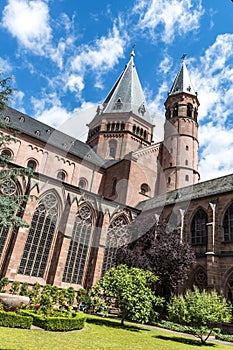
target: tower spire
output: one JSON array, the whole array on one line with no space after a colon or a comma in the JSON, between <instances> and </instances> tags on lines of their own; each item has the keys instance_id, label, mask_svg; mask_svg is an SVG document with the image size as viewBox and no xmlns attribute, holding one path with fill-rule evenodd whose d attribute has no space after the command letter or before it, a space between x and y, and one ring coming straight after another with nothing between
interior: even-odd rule
<instances>
[{"instance_id":1,"label":"tower spire","mask_svg":"<svg viewBox=\"0 0 233 350\"><path fill-rule=\"evenodd\" d=\"M171 90L169 91L169 95L173 95L179 93L183 93L181 92L187 93L191 95L196 95L196 93L192 83L186 66L185 59L187 55L188 54L183 54L181 58L182 60L181 68L180 69L173 83Z\"/></svg>"}]
</instances>

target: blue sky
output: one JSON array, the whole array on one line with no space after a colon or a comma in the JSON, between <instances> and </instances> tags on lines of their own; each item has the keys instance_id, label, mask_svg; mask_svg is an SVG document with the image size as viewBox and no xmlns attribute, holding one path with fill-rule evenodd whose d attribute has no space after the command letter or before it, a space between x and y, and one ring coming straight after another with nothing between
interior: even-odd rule
<instances>
[{"instance_id":1,"label":"blue sky","mask_svg":"<svg viewBox=\"0 0 233 350\"><path fill-rule=\"evenodd\" d=\"M181 55L187 53L187 64L193 84L198 93L200 103L199 118L199 131L200 151L199 168L202 180L208 179L232 173L233 165L233 37L232 29L233 17L233 3L229 0L128 0L120 1L34 0L0 0L0 70L6 75L14 75L14 85L17 89L11 106L48 124L66 131L67 120L75 122L76 136L85 140L86 125L94 115L98 103L102 102L129 59L132 45L136 43L135 56L136 66L153 120L156 125L155 132L155 141L162 137L162 126L164 115L164 101L181 64Z\"/></svg>"}]
</instances>

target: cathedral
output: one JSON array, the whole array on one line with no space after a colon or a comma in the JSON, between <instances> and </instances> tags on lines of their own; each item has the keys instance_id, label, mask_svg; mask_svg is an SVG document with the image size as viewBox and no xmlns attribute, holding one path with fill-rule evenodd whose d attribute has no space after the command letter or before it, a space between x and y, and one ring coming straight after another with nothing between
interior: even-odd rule
<instances>
[{"instance_id":1,"label":"cathedral","mask_svg":"<svg viewBox=\"0 0 233 350\"><path fill-rule=\"evenodd\" d=\"M88 126L89 132L85 143L65 133L9 107L4 108L3 117L11 128L3 131L10 133L12 129L16 131L15 142L1 149L1 153L10 157L14 166L33 169L33 176L3 184L0 189L1 195L26 194L31 196L21 211L22 217L30 226L16 229L0 227L0 278L6 277L11 281L27 282L31 285L38 281L41 285L49 283L64 288L71 286L77 290L81 287L88 288L99 280L106 270L112 266L117 248L121 242L121 236L128 230L128 243L143 235L155 222L165 221L180 229L181 240L187 241L192 245L198 259L190 274L187 287L195 284L202 288L213 288L224 293L228 300L233 301L233 174L212 180L201 182L198 170L198 117L199 99L191 81L184 58L164 103L165 109L164 138L162 142L154 143L153 138L154 126L152 122L135 64L134 51L132 51L129 61L101 105L96 107L96 112Z\"/></svg>"}]
</instances>

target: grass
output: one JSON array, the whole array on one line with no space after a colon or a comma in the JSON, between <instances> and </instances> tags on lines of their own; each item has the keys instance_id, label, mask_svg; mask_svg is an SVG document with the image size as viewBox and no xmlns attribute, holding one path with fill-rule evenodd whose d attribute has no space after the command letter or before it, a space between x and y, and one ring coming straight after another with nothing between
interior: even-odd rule
<instances>
[{"instance_id":1,"label":"grass","mask_svg":"<svg viewBox=\"0 0 233 350\"><path fill-rule=\"evenodd\" d=\"M159 330L154 330L142 327L138 327L127 323L123 328L117 320L103 319L98 317L88 316L88 321L84 329L79 331L63 332L52 332L40 330L25 330L0 327L0 350L39 350L75 350L79 349L84 350L158 350L192 350L196 349L200 346L200 342L187 336L183 336ZM229 345L215 344L209 341L207 346L203 349L225 350L229 350Z\"/></svg>"}]
</instances>

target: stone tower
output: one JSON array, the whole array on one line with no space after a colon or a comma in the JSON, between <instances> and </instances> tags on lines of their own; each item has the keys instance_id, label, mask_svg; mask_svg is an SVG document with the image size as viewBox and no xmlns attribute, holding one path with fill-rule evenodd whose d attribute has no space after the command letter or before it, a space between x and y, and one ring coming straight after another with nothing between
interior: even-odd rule
<instances>
[{"instance_id":1,"label":"stone tower","mask_svg":"<svg viewBox=\"0 0 233 350\"><path fill-rule=\"evenodd\" d=\"M165 102L165 110L166 108L164 131L164 141L162 147L161 157L160 161L163 172L162 176L163 178L160 182L164 184L165 191L169 191L189 185L191 185L198 182L199 178L198 167L198 124L197 120L199 103L196 93L191 82L185 62L184 55L181 67L175 79L171 89Z\"/></svg>"},{"instance_id":2,"label":"stone tower","mask_svg":"<svg viewBox=\"0 0 233 350\"><path fill-rule=\"evenodd\" d=\"M105 159L114 159L118 160L123 158L128 154L137 150L152 145L153 127L151 123L144 95L136 69L134 62L134 50L132 50L129 61L125 68L106 98L102 106L98 106L96 115L89 125L89 131L86 143L92 147L98 155Z\"/></svg>"}]
</instances>

